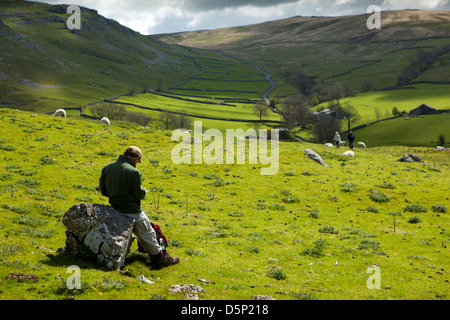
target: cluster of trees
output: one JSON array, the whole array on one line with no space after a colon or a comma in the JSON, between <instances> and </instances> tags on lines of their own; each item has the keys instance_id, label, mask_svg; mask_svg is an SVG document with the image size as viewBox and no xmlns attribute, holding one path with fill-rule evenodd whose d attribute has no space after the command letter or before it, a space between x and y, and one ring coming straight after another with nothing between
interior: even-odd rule
<instances>
[{"instance_id":1,"label":"cluster of trees","mask_svg":"<svg viewBox=\"0 0 450 320\"><path fill-rule=\"evenodd\" d=\"M167 130L172 129L191 129L192 123L192 119L182 114L176 114L166 111L164 111L160 113L159 121L160 120L161 121L163 128Z\"/></svg>"},{"instance_id":2,"label":"cluster of trees","mask_svg":"<svg viewBox=\"0 0 450 320\"><path fill-rule=\"evenodd\" d=\"M420 49L417 53L416 58L411 60L409 65L403 69L397 78L397 85L401 86L407 84L411 81L419 76L433 63L442 55L450 52L450 45L445 45L435 51L427 52Z\"/></svg>"},{"instance_id":3,"label":"cluster of trees","mask_svg":"<svg viewBox=\"0 0 450 320\"><path fill-rule=\"evenodd\" d=\"M336 131L340 131L342 120L346 125L348 130L351 130L351 125L361 120L360 115L354 107L348 103L341 104L341 100L346 96L346 87L338 81L327 86L318 86L314 78L308 76L305 72L301 71L293 77L293 82L299 90L299 94L285 98L280 104L279 109L287 129L299 128L302 130L312 130L317 142L321 143L330 141ZM322 101L329 101L328 108L331 109L331 113L318 115L314 113L311 109L319 104Z\"/></svg>"},{"instance_id":4,"label":"cluster of trees","mask_svg":"<svg viewBox=\"0 0 450 320\"><path fill-rule=\"evenodd\" d=\"M148 125L152 120L151 116L147 114L139 112L134 112L127 110L124 106L113 103L101 103L92 107L92 114L99 118L106 117L111 120L132 122L144 126ZM166 111L160 113L159 119L164 129L177 129L179 128L190 129L192 125L192 119L182 114L176 114Z\"/></svg>"},{"instance_id":5,"label":"cluster of trees","mask_svg":"<svg viewBox=\"0 0 450 320\"><path fill-rule=\"evenodd\" d=\"M284 120L286 128L290 130L298 126L302 130L312 130L317 142L322 143L330 141L336 131L340 131L342 120L346 123L348 130L351 130L351 125L359 121L361 118L358 112L351 104L347 103L342 105L336 101L344 97L336 92L335 102L330 105L331 112L326 114L320 115L313 113L311 109L314 105L314 101L310 98L302 94L288 97L282 102L280 111Z\"/></svg>"},{"instance_id":6,"label":"cluster of trees","mask_svg":"<svg viewBox=\"0 0 450 320\"><path fill-rule=\"evenodd\" d=\"M92 107L92 114L97 117L101 118L106 117L112 121L116 120L117 121L124 121L136 123L140 125L145 126L149 124L152 119L150 115L144 113L138 112L132 112L128 110L122 105L111 103L102 103L96 105Z\"/></svg>"},{"instance_id":7,"label":"cluster of trees","mask_svg":"<svg viewBox=\"0 0 450 320\"><path fill-rule=\"evenodd\" d=\"M319 85L314 77L310 77L303 71L296 73L286 68L282 70L282 74L287 81L294 84L299 89L299 94L294 96L288 97L281 103L280 111L283 117L286 127L290 129L298 127L302 130L311 130L315 135L317 142L323 142L330 139L330 135L339 130L341 122L345 123L348 130L351 130L351 125L362 119L354 107L347 103L342 105L341 101L346 95L346 88L342 83L338 82L332 83L326 86ZM445 45L434 51L429 51L419 50L415 58L411 60L410 64L402 70L397 79L397 85L405 85L420 75L443 55L450 52L450 45ZM333 116L315 116L311 108L318 105L321 101L329 101L328 108L332 110ZM362 91L369 91L374 88L370 80L364 80L361 85ZM377 120L381 119L381 112L377 107L374 110ZM392 112L395 117L401 113L395 107Z\"/></svg>"}]
</instances>

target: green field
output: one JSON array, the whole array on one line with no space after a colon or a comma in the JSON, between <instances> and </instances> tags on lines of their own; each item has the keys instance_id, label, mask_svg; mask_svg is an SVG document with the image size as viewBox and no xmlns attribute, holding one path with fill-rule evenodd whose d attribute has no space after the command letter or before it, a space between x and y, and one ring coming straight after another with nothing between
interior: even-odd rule
<instances>
[{"instance_id":1,"label":"green field","mask_svg":"<svg viewBox=\"0 0 450 320\"><path fill-rule=\"evenodd\" d=\"M245 104L241 103L232 104L235 106L223 105L217 105L205 104L174 99L151 94L142 94L137 96L123 97L114 101L124 102L166 110L181 112L186 112L194 116L208 116L218 118L249 120L258 120L257 116L253 114L252 108L254 104L248 103ZM278 121L280 116L271 112L267 117L263 118L266 120L273 120ZM205 99L205 101L214 102L210 99Z\"/></svg>"},{"instance_id":2,"label":"green field","mask_svg":"<svg viewBox=\"0 0 450 320\"><path fill-rule=\"evenodd\" d=\"M202 72L193 76L185 83L174 85L170 87L171 91L178 94L187 94L200 96L248 99L261 99L261 96L270 84L266 78L267 74L251 63L229 55L225 55L220 51L204 50L192 48L184 48L187 52L189 57L198 65Z\"/></svg>"},{"instance_id":3,"label":"green field","mask_svg":"<svg viewBox=\"0 0 450 320\"><path fill-rule=\"evenodd\" d=\"M364 93L359 94L353 97L347 97L341 100L341 103L348 103L354 106L358 111L361 116L361 121L354 125L371 123L377 120L375 108L378 108L380 112L380 119L391 117L393 108L397 107L398 111L404 111L408 112L416 108L425 103L433 107L438 110L446 110L450 109L450 85L430 84L414 84L409 86L392 90L377 91ZM326 102L322 105L326 106Z\"/></svg>"},{"instance_id":4,"label":"green field","mask_svg":"<svg viewBox=\"0 0 450 320\"><path fill-rule=\"evenodd\" d=\"M396 146L400 145L413 147L414 146L423 146L434 147L439 146L438 137L441 133L446 139L450 139L450 113L439 115L428 115L423 118L419 117L414 117L407 120L403 117L391 120L380 122L354 132L358 141L364 141L366 145L371 147L384 146Z\"/></svg>"},{"instance_id":5,"label":"green field","mask_svg":"<svg viewBox=\"0 0 450 320\"><path fill-rule=\"evenodd\" d=\"M246 130L257 126L261 128L268 128L265 124L254 123L260 119L252 112L253 103L233 103L235 106L205 104L197 102L189 102L149 93L132 96L126 96L113 101L128 103L140 106L188 114L190 119L194 121L202 121L204 128L212 128L220 130L224 132L228 129L241 129ZM152 117L154 124L159 123L160 111L154 111L129 105L124 105L128 111L143 113ZM280 121L280 116L270 111L269 116L264 117L263 120ZM230 121L199 118L198 116L203 116L217 118L230 119ZM214 99L192 98L201 101L209 101L218 102ZM85 114L92 114L91 110L92 106L85 108ZM243 121L233 121L233 119L245 120ZM244 122L248 120L252 122Z\"/></svg>"},{"instance_id":6,"label":"green field","mask_svg":"<svg viewBox=\"0 0 450 320\"><path fill-rule=\"evenodd\" d=\"M261 164L173 165L170 154L176 143L170 141L171 131L160 130L155 124L145 127L116 121L106 128L96 121L70 116L66 119L9 109L0 109L0 143L3 158L0 175L0 300L61 300L72 296L76 300L110 300L187 299L183 293L171 294L168 289L175 284L193 284L201 286L206 292L198 294L201 300L247 300L258 294L269 295L278 300L448 300L450 221L448 211L450 157L448 151L439 152L430 148L386 147L355 150L355 158L346 158L340 154L346 150L305 143L280 142L278 173L270 176L260 176ZM115 159L128 145L138 145L143 151L143 185L161 198L157 211L151 194L142 203L150 220L160 225L168 237L170 254L181 257L181 264L157 271L148 266L148 258L138 252L134 242L122 272L110 271L92 262L73 258L57 249L65 246L65 226L60 222L65 212L76 203L86 202L107 204L96 188L102 167ZM69 290L65 283L70 274L66 272L70 264L81 267L82 288ZM315 149L330 167L324 167L306 157L302 150L307 148ZM395 161L406 153L417 153L426 163L402 163ZM37 276L37 282L16 280L8 277L12 272ZM370 266L379 266L379 289L372 287ZM141 274L156 283L149 285L136 280ZM395 230L391 212L397 212ZM190 210L186 212L187 196ZM426 212L414 212L423 207Z\"/></svg>"},{"instance_id":7,"label":"green field","mask_svg":"<svg viewBox=\"0 0 450 320\"><path fill-rule=\"evenodd\" d=\"M301 70L322 85L343 81L348 95L339 102L353 105L362 117L354 126L370 123L391 116L392 108L408 111L426 103L440 110L450 109L449 54L444 54L408 86L391 90L381 90L395 85L398 74L421 49L433 51L448 43L448 12L396 11L383 13L386 23L377 34L365 31L366 17L298 17L250 26L162 36L144 36L83 8L83 30L71 33L65 26L66 12L61 7L31 2L13 1L1 6L0 35L0 97L0 131L1 160L0 169L0 300L188 300L184 293L169 293L174 284L196 284L206 291L198 295L201 300L248 300L259 294L282 300L449 300L450 188L450 152L435 150L439 133L450 139L450 114L381 121L354 132L357 140L365 142L368 149L354 149L354 157L343 156L348 147L338 149L310 143L280 141L279 158L271 154L271 165L277 164L275 175L261 175L262 159L256 164L248 164L249 150L244 164L174 164L170 153L179 143L171 140L172 130L164 130L159 118L162 110L188 114L192 121L201 121L203 130L218 129L225 135L226 129L270 128L271 123L260 123L251 109L269 87L270 75L278 85L269 95L281 103L285 97L299 93L291 79ZM132 144L142 148L143 185L150 191L142 206L152 222L159 224L168 238L170 255L181 257L181 264L157 271L148 265L148 257L138 252L135 241L121 271L112 271L87 259L74 258L64 251L66 236L62 219L67 209L80 202L107 204L107 199L98 192L98 180L102 169ZM147 126L113 120L108 127L96 120L81 118L79 110L68 110L66 119L44 114L58 108L76 107L129 92L114 101L133 111L153 117ZM67 288L67 268L74 264L81 268L82 289ZM330 167L322 166L305 155L304 148L316 151ZM403 163L396 160L408 153L419 154L423 163ZM36 276L37 282L15 280L12 273ZM379 267L377 287L370 281L372 266ZM376 90L361 93L361 85L368 79ZM280 115L271 111L262 120L280 121ZM155 282L149 285L136 279L142 275ZM216 153L226 152L225 148L215 149ZM92 106L83 110L92 115ZM209 143L202 142L203 151Z\"/></svg>"},{"instance_id":8,"label":"green field","mask_svg":"<svg viewBox=\"0 0 450 320\"><path fill-rule=\"evenodd\" d=\"M184 50L188 57L195 60L203 72L193 76L180 84L170 86L172 92L165 92L163 96L156 93L146 93L129 96L123 96L113 101L131 104L126 106L127 110L142 112L151 115L153 119L159 119L159 111L150 110L144 108L157 109L188 114L192 119L203 120L205 128L215 128L221 130L240 128L244 130L255 127L256 123L226 120L239 120L256 122L259 118L253 112L254 103L262 102L261 96L270 84L266 79L266 74L252 64L230 56L224 55L219 51L179 48L180 50ZM262 120L280 122L280 115L270 111ZM86 107L84 113L91 114L90 107ZM223 120L203 119L201 117L217 118ZM132 105L145 107L141 108Z\"/></svg>"}]
</instances>

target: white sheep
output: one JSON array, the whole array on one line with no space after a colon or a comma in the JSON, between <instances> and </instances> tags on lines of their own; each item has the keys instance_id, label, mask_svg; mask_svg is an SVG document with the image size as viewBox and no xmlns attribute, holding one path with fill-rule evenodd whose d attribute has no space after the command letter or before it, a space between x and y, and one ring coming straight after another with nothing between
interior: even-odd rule
<instances>
[{"instance_id":1,"label":"white sheep","mask_svg":"<svg viewBox=\"0 0 450 320\"><path fill-rule=\"evenodd\" d=\"M361 148L366 148L366 147L365 143L361 142L359 142L358 141L357 146Z\"/></svg>"},{"instance_id":2,"label":"white sheep","mask_svg":"<svg viewBox=\"0 0 450 320\"><path fill-rule=\"evenodd\" d=\"M106 117L104 117L100 120L100 124L103 124L110 125L110 120Z\"/></svg>"},{"instance_id":3,"label":"white sheep","mask_svg":"<svg viewBox=\"0 0 450 320\"><path fill-rule=\"evenodd\" d=\"M325 143L325 146L329 147L333 147L333 144L331 143Z\"/></svg>"},{"instance_id":4,"label":"white sheep","mask_svg":"<svg viewBox=\"0 0 450 320\"><path fill-rule=\"evenodd\" d=\"M443 149L445 148L441 146L437 146L436 149L436 150L441 151L445 150Z\"/></svg>"},{"instance_id":5,"label":"white sheep","mask_svg":"<svg viewBox=\"0 0 450 320\"><path fill-rule=\"evenodd\" d=\"M340 142L339 140L339 146L345 146L346 145L346 141L341 140Z\"/></svg>"},{"instance_id":6,"label":"white sheep","mask_svg":"<svg viewBox=\"0 0 450 320\"><path fill-rule=\"evenodd\" d=\"M66 111L63 109L60 109L56 110L53 116L56 117L54 116L59 116L65 118L66 118Z\"/></svg>"},{"instance_id":7,"label":"white sheep","mask_svg":"<svg viewBox=\"0 0 450 320\"><path fill-rule=\"evenodd\" d=\"M354 156L354 152L352 151L347 151L342 154L345 156Z\"/></svg>"}]
</instances>

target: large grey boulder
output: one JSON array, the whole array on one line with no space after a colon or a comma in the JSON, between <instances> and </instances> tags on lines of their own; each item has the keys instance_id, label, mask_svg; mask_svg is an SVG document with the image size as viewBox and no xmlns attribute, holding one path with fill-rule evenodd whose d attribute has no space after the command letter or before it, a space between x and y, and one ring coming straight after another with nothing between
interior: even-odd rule
<instances>
[{"instance_id":1,"label":"large grey boulder","mask_svg":"<svg viewBox=\"0 0 450 320\"><path fill-rule=\"evenodd\" d=\"M135 222L135 220L118 212L108 205L85 203L73 205L65 214L62 221L66 228L66 250L72 257L82 257L91 253L97 256L97 262L106 264L108 268L117 270L121 268L125 262L126 256L134 239L132 232Z\"/></svg>"},{"instance_id":2,"label":"large grey boulder","mask_svg":"<svg viewBox=\"0 0 450 320\"><path fill-rule=\"evenodd\" d=\"M317 153L310 149L305 149L301 151L307 154L306 155L306 156L321 164L326 167L329 167L329 165L324 162L320 155L317 154Z\"/></svg>"},{"instance_id":3,"label":"large grey boulder","mask_svg":"<svg viewBox=\"0 0 450 320\"><path fill-rule=\"evenodd\" d=\"M421 157L415 154L407 154L398 160L400 162L422 162Z\"/></svg>"}]
</instances>

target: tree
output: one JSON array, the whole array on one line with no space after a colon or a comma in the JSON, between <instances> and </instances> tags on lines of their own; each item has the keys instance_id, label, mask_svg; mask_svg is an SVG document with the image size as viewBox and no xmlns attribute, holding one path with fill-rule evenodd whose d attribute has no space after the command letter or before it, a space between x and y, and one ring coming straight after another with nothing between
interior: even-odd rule
<instances>
[{"instance_id":1,"label":"tree","mask_svg":"<svg viewBox=\"0 0 450 320\"><path fill-rule=\"evenodd\" d=\"M374 110L376 117L376 118L378 122L381 116L381 110L377 107L375 107Z\"/></svg>"},{"instance_id":2,"label":"tree","mask_svg":"<svg viewBox=\"0 0 450 320\"><path fill-rule=\"evenodd\" d=\"M129 94L132 96L137 94L138 93L138 89L137 89L136 85L132 84L131 86L130 84Z\"/></svg>"},{"instance_id":3,"label":"tree","mask_svg":"<svg viewBox=\"0 0 450 320\"><path fill-rule=\"evenodd\" d=\"M95 105L92 109L92 111L93 115L99 118L106 117L110 120L122 120L126 113L126 109L123 105L119 105L112 103L102 103Z\"/></svg>"},{"instance_id":4,"label":"tree","mask_svg":"<svg viewBox=\"0 0 450 320\"><path fill-rule=\"evenodd\" d=\"M351 124L353 124L359 122L361 119L361 117L356 108L351 105L348 103L347 102L343 108L342 107L343 118L347 121L348 131L352 130L351 129Z\"/></svg>"},{"instance_id":5,"label":"tree","mask_svg":"<svg viewBox=\"0 0 450 320\"><path fill-rule=\"evenodd\" d=\"M157 91L160 92L164 91L163 90L163 86L165 82L165 78L162 76L158 76L156 80L158 85Z\"/></svg>"},{"instance_id":6,"label":"tree","mask_svg":"<svg viewBox=\"0 0 450 320\"><path fill-rule=\"evenodd\" d=\"M278 103L277 99L275 98L270 98L269 100L270 106L271 108L275 108Z\"/></svg>"},{"instance_id":7,"label":"tree","mask_svg":"<svg viewBox=\"0 0 450 320\"><path fill-rule=\"evenodd\" d=\"M261 102L258 102L253 105L253 113L259 118L260 122L262 122L262 118L268 116L269 112L268 113L268 108L265 104Z\"/></svg>"},{"instance_id":8,"label":"tree","mask_svg":"<svg viewBox=\"0 0 450 320\"><path fill-rule=\"evenodd\" d=\"M184 115L181 114L176 116L175 115L173 123L177 128L190 129L192 125L192 120L188 117Z\"/></svg>"},{"instance_id":9,"label":"tree","mask_svg":"<svg viewBox=\"0 0 450 320\"><path fill-rule=\"evenodd\" d=\"M440 146L444 146L445 142L445 136L443 134L439 134L438 138L438 142Z\"/></svg>"},{"instance_id":10,"label":"tree","mask_svg":"<svg viewBox=\"0 0 450 320\"><path fill-rule=\"evenodd\" d=\"M294 81L296 86L297 86L301 94L307 96L311 95L314 91L315 81L313 78L309 77L302 71L300 71L296 76Z\"/></svg>"},{"instance_id":11,"label":"tree","mask_svg":"<svg viewBox=\"0 0 450 320\"><path fill-rule=\"evenodd\" d=\"M397 107L394 106L392 110L392 115L396 116L399 115L400 115L400 113Z\"/></svg>"},{"instance_id":12,"label":"tree","mask_svg":"<svg viewBox=\"0 0 450 320\"><path fill-rule=\"evenodd\" d=\"M291 96L286 98L282 106L281 114L282 114L287 129L291 129L299 125L303 131L312 123L312 113L309 107L311 105L311 101L303 95L299 94L300 95Z\"/></svg>"},{"instance_id":13,"label":"tree","mask_svg":"<svg viewBox=\"0 0 450 320\"><path fill-rule=\"evenodd\" d=\"M320 102L316 95L313 95L311 98L312 101L314 106L316 106L320 104Z\"/></svg>"},{"instance_id":14,"label":"tree","mask_svg":"<svg viewBox=\"0 0 450 320\"><path fill-rule=\"evenodd\" d=\"M152 119L150 115L140 112L127 112L123 118L123 120L129 122L133 122L143 126L147 126L151 121Z\"/></svg>"},{"instance_id":15,"label":"tree","mask_svg":"<svg viewBox=\"0 0 450 320\"><path fill-rule=\"evenodd\" d=\"M336 101L339 106L339 100L345 97L346 93L346 90L344 85L340 82L335 82L326 88L327 98L330 100L336 100Z\"/></svg>"},{"instance_id":16,"label":"tree","mask_svg":"<svg viewBox=\"0 0 450 320\"><path fill-rule=\"evenodd\" d=\"M420 75L420 69L419 64L418 62L414 60L415 61L411 61L411 63L401 71L397 78L397 84L398 86L402 86L407 84L412 80Z\"/></svg>"},{"instance_id":17,"label":"tree","mask_svg":"<svg viewBox=\"0 0 450 320\"><path fill-rule=\"evenodd\" d=\"M374 88L374 87L371 81L369 80L364 80L361 84L361 91L364 92L372 91Z\"/></svg>"},{"instance_id":18,"label":"tree","mask_svg":"<svg viewBox=\"0 0 450 320\"><path fill-rule=\"evenodd\" d=\"M163 126L166 130L170 129L173 124L174 124L175 116L174 114L167 111L163 111L160 113L159 120L162 122Z\"/></svg>"},{"instance_id":19,"label":"tree","mask_svg":"<svg viewBox=\"0 0 450 320\"><path fill-rule=\"evenodd\" d=\"M331 115L326 115L328 116L323 116L317 120L315 122L313 126L313 132L315 136L317 143L324 143L329 142L334 138L335 132L339 132L341 128L341 124L340 120L335 117Z\"/></svg>"}]
</instances>

